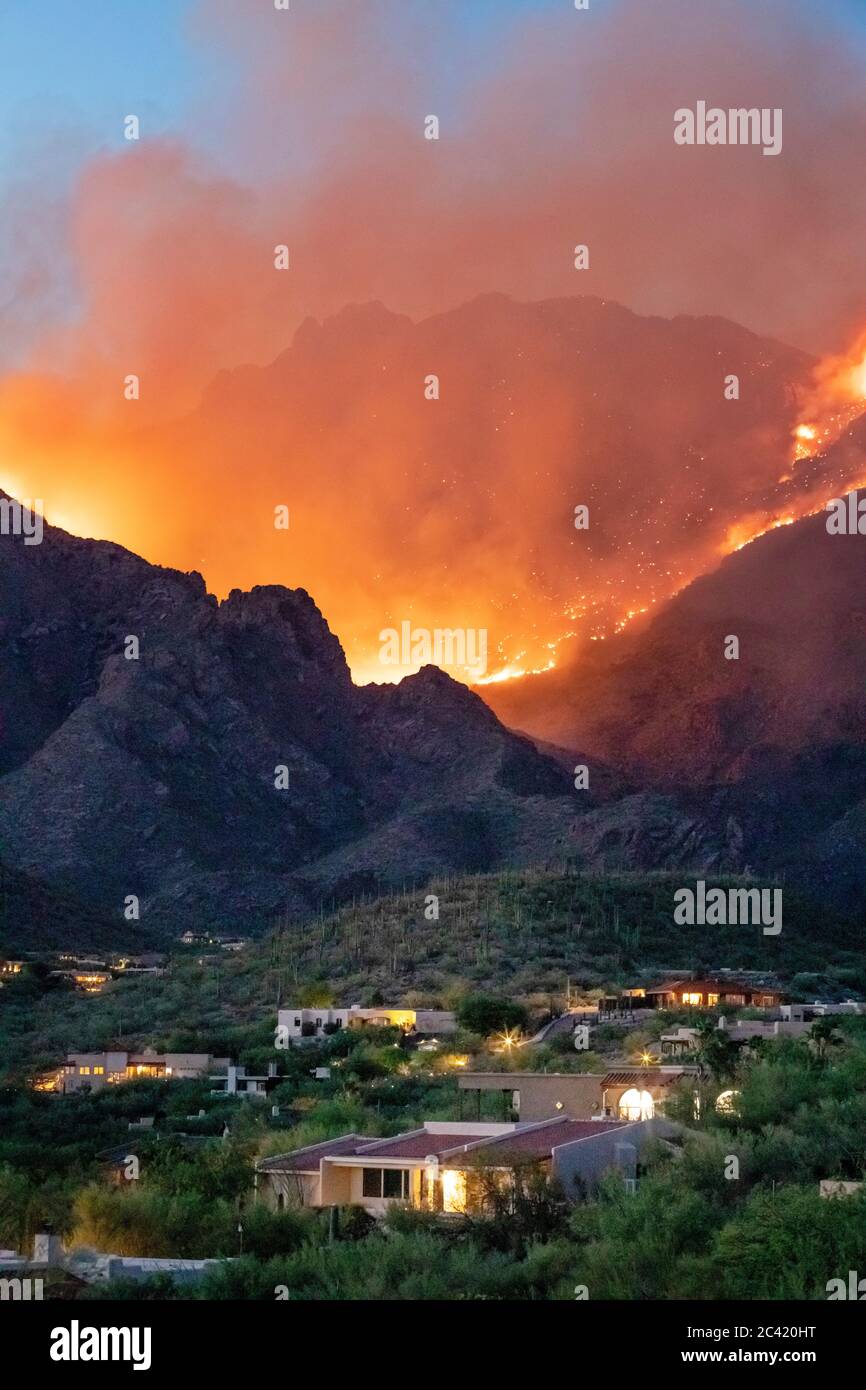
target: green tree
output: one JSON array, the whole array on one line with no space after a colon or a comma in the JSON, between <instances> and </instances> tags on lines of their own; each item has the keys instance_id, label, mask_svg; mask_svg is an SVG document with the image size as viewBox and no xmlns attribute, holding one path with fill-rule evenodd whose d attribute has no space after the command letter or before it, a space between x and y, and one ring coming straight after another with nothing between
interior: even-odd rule
<instances>
[{"instance_id":1,"label":"green tree","mask_svg":"<svg viewBox=\"0 0 866 1390\"><path fill-rule=\"evenodd\" d=\"M467 995L460 1003L457 1012L458 1021L461 1027L485 1037L495 1032L525 1027L528 1020L527 1012L524 1007L506 998L483 994Z\"/></svg>"}]
</instances>

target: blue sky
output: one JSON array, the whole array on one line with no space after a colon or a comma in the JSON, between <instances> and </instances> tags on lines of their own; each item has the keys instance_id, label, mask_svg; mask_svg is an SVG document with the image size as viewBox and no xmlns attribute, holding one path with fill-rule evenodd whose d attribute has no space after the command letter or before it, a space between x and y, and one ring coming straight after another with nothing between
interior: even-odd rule
<instances>
[{"instance_id":1,"label":"blue sky","mask_svg":"<svg viewBox=\"0 0 866 1390\"><path fill-rule=\"evenodd\" d=\"M186 113L230 76L225 69L226 56L207 49L192 36L190 20L201 0L8 0L0 3L0 59L4 76L0 89L0 178L8 178L14 161L40 134L68 130L76 159L101 147L129 110L146 117L152 132L183 129ZM449 3L459 18L468 49L480 60L501 38L503 21L546 8L559 8L564 0L462 0ZM251 6L267 0L243 0ZM444 10L450 0L436 0ZM428 0L417 0L425 11ZM463 51L463 66L470 54Z\"/></svg>"},{"instance_id":2,"label":"blue sky","mask_svg":"<svg viewBox=\"0 0 866 1390\"><path fill-rule=\"evenodd\" d=\"M244 76L245 56L210 40L206 19L209 5L234 4L242 17L273 0L0 0L0 305L4 331L0 338L0 368L25 351L40 323L75 310L75 267L66 238L67 195L77 174L98 151L123 149L122 120L131 111L141 118L145 135L177 133L187 145L204 149L206 162L245 182L273 174L268 158L285 162L285 147L261 142L257 169L244 142L227 138ZM407 45L407 57L431 64L430 100L453 96L452 116L459 121L461 93L471 107L473 88L507 50L510 26L529 15L573 13L573 0L397 0L397 14L420 15L433 39L428 50L410 52L411 27L395 27L394 46ZM845 51L866 54L866 0L752 0L756 7L786 23L802 19ZM655 5L658 0L589 0L597 16ZM327 12L332 0L292 0L293 6ZM710 11L728 0L693 0ZM382 0L349 0L351 6L378 5ZM202 112L213 112L215 120L201 120Z\"/></svg>"},{"instance_id":3,"label":"blue sky","mask_svg":"<svg viewBox=\"0 0 866 1390\"><path fill-rule=\"evenodd\" d=\"M8 173L10 158L39 133L69 128L77 133L76 144L96 148L129 110L145 110L156 128L169 129L182 120L189 97L211 77L206 56L191 46L184 31L191 0L59 0L40 5L31 0L4 0L0 10L0 50L4 77L0 89L0 167Z\"/></svg>"},{"instance_id":4,"label":"blue sky","mask_svg":"<svg viewBox=\"0 0 866 1390\"><path fill-rule=\"evenodd\" d=\"M0 61L4 77L0 89L0 190L35 143L63 132L70 167L109 142L123 115L132 110L146 118L152 132L183 130L188 111L200 108L208 93L218 93L231 78L228 55L211 50L193 37L190 16L209 0L2 0L0 7ZM457 17L464 41L456 68L464 77L494 58L509 22L543 10L558 11L571 6L571 0L433 0L439 12ZM786 0L785 10L825 25L841 25L851 43L866 44L866 0ZM653 0L589 0L603 10L626 4L644 4ZM429 16L431 0L402 0ZM242 0L243 5L267 4L269 0Z\"/></svg>"}]
</instances>

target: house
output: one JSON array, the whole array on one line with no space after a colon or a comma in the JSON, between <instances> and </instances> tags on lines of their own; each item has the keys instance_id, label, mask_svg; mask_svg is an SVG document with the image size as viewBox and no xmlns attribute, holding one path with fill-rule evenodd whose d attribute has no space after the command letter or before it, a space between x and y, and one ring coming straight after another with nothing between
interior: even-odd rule
<instances>
[{"instance_id":1,"label":"house","mask_svg":"<svg viewBox=\"0 0 866 1390\"><path fill-rule=\"evenodd\" d=\"M602 1073L586 1073L470 1072L460 1072L457 1079L460 1114L462 1118L464 1107L464 1096L474 1097L477 1120L481 1120L483 1093L499 1093L499 1112L504 1120L515 1118L525 1122L546 1120L562 1115L574 1119L587 1120L600 1115Z\"/></svg>"},{"instance_id":2,"label":"house","mask_svg":"<svg viewBox=\"0 0 866 1390\"><path fill-rule=\"evenodd\" d=\"M657 1110L662 1112L674 1089L684 1082L688 1084L691 1078L697 1078L697 1067L675 1066L648 1067L624 1068L610 1071L601 1079L601 1114L634 1121L653 1118Z\"/></svg>"},{"instance_id":3,"label":"house","mask_svg":"<svg viewBox=\"0 0 866 1390\"><path fill-rule=\"evenodd\" d=\"M41 1233L34 1237L32 1258L8 1252L0 1252L0 1277L10 1272L27 1277L8 1282L38 1285L38 1290L13 1291L12 1297L43 1298L42 1284L51 1289L51 1296L71 1298L88 1285L115 1279L147 1281L161 1274L170 1275L175 1284L192 1285L201 1281L209 1271L230 1262L222 1259L206 1259L125 1257L113 1254L99 1254L87 1249L66 1251L60 1238L53 1234Z\"/></svg>"},{"instance_id":4,"label":"house","mask_svg":"<svg viewBox=\"0 0 866 1390\"><path fill-rule=\"evenodd\" d=\"M100 994L107 984L111 983L113 977L109 972L85 967L61 969L50 971L50 978L64 978L72 982L77 989L88 994Z\"/></svg>"},{"instance_id":5,"label":"house","mask_svg":"<svg viewBox=\"0 0 866 1390\"><path fill-rule=\"evenodd\" d=\"M86 1282L66 1268L62 1244L59 1238L49 1232L34 1235L32 1257L12 1250L0 1250L0 1303L8 1301L41 1301L46 1297L63 1300L76 1298Z\"/></svg>"},{"instance_id":6,"label":"house","mask_svg":"<svg viewBox=\"0 0 866 1390\"><path fill-rule=\"evenodd\" d=\"M135 976L148 975L158 977L164 977L168 972L167 967L151 966L141 966L129 965L123 967L120 973L124 976Z\"/></svg>"},{"instance_id":7,"label":"house","mask_svg":"<svg viewBox=\"0 0 866 1390\"><path fill-rule=\"evenodd\" d=\"M345 1008L313 1007L282 1008L278 1012L278 1025L287 1039L318 1038L341 1029L356 1027L398 1027L407 1033L422 1035L455 1033L457 1025L454 1012L384 1007L361 1008L358 1004Z\"/></svg>"},{"instance_id":8,"label":"house","mask_svg":"<svg viewBox=\"0 0 866 1390\"><path fill-rule=\"evenodd\" d=\"M117 1051L69 1054L66 1062L55 1073L49 1073L34 1082L35 1089L56 1091L65 1094L83 1091L98 1091L106 1085L118 1084L143 1078L174 1079L201 1079L213 1070L228 1071L230 1063L228 1058L215 1058L209 1054L183 1053L158 1054L150 1048L140 1053Z\"/></svg>"},{"instance_id":9,"label":"house","mask_svg":"<svg viewBox=\"0 0 866 1390\"><path fill-rule=\"evenodd\" d=\"M220 1094L247 1097L266 1097L270 1090L279 1085L282 1078L278 1077L276 1063L269 1063L267 1075L253 1076L247 1075L245 1067L229 1064L225 1072L210 1077L211 1082L216 1084L211 1086L211 1094Z\"/></svg>"},{"instance_id":10,"label":"house","mask_svg":"<svg viewBox=\"0 0 866 1390\"><path fill-rule=\"evenodd\" d=\"M9 977L20 974L24 965L24 961L18 960L0 959L0 976L5 976Z\"/></svg>"},{"instance_id":11,"label":"house","mask_svg":"<svg viewBox=\"0 0 866 1390\"><path fill-rule=\"evenodd\" d=\"M817 1001L810 1003L782 1004L779 1010L782 1021L804 1021L811 1022L818 1018L836 1014L854 1016L866 1014L866 1003L849 999L841 1002Z\"/></svg>"},{"instance_id":12,"label":"house","mask_svg":"<svg viewBox=\"0 0 866 1390\"><path fill-rule=\"evenodd\" d=\"M643 994L649 1007L660 1009L679 1009L685 1007L712 1008L722 1005L741 1007L776 1008L784 1001L784 995L778 988L723 976L710 978L677 979L644 989Z\"/></svg>"},{"instance_id":13,"label":"house","mask_svg":"<svg viewBox=\"0 0 866 1390\"><path fill-rule=\"evenodd\" d=\"M167 956L163 953L152 952L139 955L121 955L110 962L110 969L117 975L131 975L150 974L156 976L163 976L167 974Z\"/></svg>"},{"instance_id":14,"label":"house","mask_svg":"<svg viewBox=\"0 0 866 1390\"><path fill-rule=\"evenodd\" d=\"M696 1067L675 1066L645 1067L605 1073L555 1073L505 1072L499 1073L465 1072L458 1075L457 1081L462 1115L464 1093L475 1093L477 1119L481 1118L482 1092L499 1093L503 1120L513 1115L523 1121L539 1121L563 1116L578 1120L609 1118L628 1120L650 1118L662 1109L672 1087L696 1074Z\"/></svg>"},{"instance_id":15,"label":"house","mask_svg":"<svg viewBox=\"0 0 866 1390\"><path fill-rule=\"evenodd\" d=\"M728 1020L724 1016L719 1018L717 1026L718 1030L725 1033L733 1042L744 1044L757 1039L771 1040L783 1037L797 1037L808 1036L813 1022L802 1019L796 1020Z\"/></svg>"},{"instance_id":16,"label":"house","mask_svg":"<svg viewBox=\"0 0 866 1390\"><path fill-rule=\"evenodd\" d=\"M674 1057L682 1056L696 1051L701 1034L698 1029L681 1026L675 1030L662 1034L660 1038L660 1048L663 1056Z\"/></svg>"},{"instance_id":17,"label":"house","mask_svg":"<svg viewBox=\"0 0 866 1390\"><path fill-rule=\"evenodd\" d=\"M215 935L208 932L198 932L188 929L178 939L181 944L203 946L218 946L223 949L238 951L244 948L247 944L247 939L235 936L227 936Z\"/></svg>"},{"instance_id":18,"label":"house","mask_svg":"<svg viewBox=\"0 0 866 1390\"><path fill-rule=\"evenodd\" d=\"M386 1139L373 1139L353 1133L285 1154L260 1160L256 1165L256 1198L276 1211L295 1206L319 1207L357 1205L380 1217L396 1202L419 1209L456 1214L482 1208L484 1176L499 1184L510 1181L517 1170L527 1166L558 1180L567 1196L574 1197L581 1188L593 1188L606 1171L618 1168L629 1182L635 1181L640 1151L651 1138L665 1138L676 1130L662 1122L575 1121L563 1116L535 1123L504 1123L428 1122L420 1129Z\"/></svg>"}]
</instances>

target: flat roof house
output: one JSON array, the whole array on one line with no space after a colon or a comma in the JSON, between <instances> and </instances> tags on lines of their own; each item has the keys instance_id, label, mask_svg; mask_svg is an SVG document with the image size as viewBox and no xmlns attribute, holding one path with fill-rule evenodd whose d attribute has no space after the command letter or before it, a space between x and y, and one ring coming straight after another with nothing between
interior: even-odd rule
<instances>
[{"instance_id":1,"label":"flat roof house","mask_svg":"<svg viewBox=\"0 0 866 1390\"><path fill-rule=\"evenodd\" d=\"M88 994L96 994L101 992L106 986L112 982L112 976L109 971L92 969L82 968L57 969L50 972L51 977L71 980L77 989Z\"/></svg>"},{"instance_id":2,"label":"flat roof house","mask_svg":"<svg viewBox=\"0 0 866 1390\"><path fill-rule=\"evenodd\" d=\"M745 1020L739 1019L730 1021L723 1016L718 1020L717 1029L728 1036L733 1042L747 1043L755 1039L772 1039L784 1037L801 1037L808 1036L812 1026L811 1022L804 1020Z\"/></svg>"},{"instance_id":3,"label":"flat roof house","mask_svg":"<svg viewBox=\"0 0 866 1390\"><path fill-rule=\"evenodd\" d=\"M276 1063L269 1063L267 1075L248 1075L245 1067L229 1063L221 1072L209 1078L213 1084L211 1090L211 1094L219 1094L265 1098L269 1092L281 1082L282 1078L278 1075Z\"/></svg>"},{"instance_id":4,"label":"flat roof house","mask_svg":"<svg viewBox=\"0 0 866 1390\"><path fill-rule=\"evenodd\" d=\"M610 1118L630 1121L651 1118L662 1108L672 1086L695 1074L695 1067L673 1066L631 1068L603 1073L463 1072L458 1075L457 1082L462 1114L464 1095L474 1093L477 1118L481 1118L482 1092L499 1093L503 1120L515 1116L525 1122L565 1117L582 1120Z\"/></svg>"},{"instance_id":5,"label":"flat roof house","mask_svg":"<svg viewBox=\"0 0 866 1390\"><path fill-rule=\"evenodd\" d=\"M355 1004L344 1008L312 1007L281 1008L278 1012L278 1024L289 1038L319 1038L338 1029L369 1026L400 1027L406 1032L425 1035L454 1033L456 1029L456 1015L449 1011L383 1007L362 1008Z\"/></svg>"},{"instance_id":6,"label":"flat roof house","mask_svg":"<svg viewBox=\"0 0 866 1390\"><path fill-rule=\"evenodd\" d=\"M159 1054L149 1048L140 1053L117 1051L68 1054L67 1061L57 1071L39 1079L36 1083L36 1089L57 1091L66 1094L82 1091L97 1091L108 1085L115 1085L145 1077L163 1079L199 1079L214 1071L227 1072L230 1064L228 1058L214 1058L211 1054L179 1053Z\"/></svg>"},{"instance_id":7,"label":"flat roof house","mask_svg":"<svg viewBox=\"0 0 866 1390\"><path fill-rule=\"evenodd\" d=\"M660 1036L660 1049L663 1056L674 1057L686 1055L697 1051L701 1035L699 1029L681 1026Z\"/></svg>"},{"instance_id":8,"label":"flat roof house","mask_svg":"<svg viewBox=\"0 0 866 1390\"><path fill-rule=\"evenodd\" d=\"M422 1209L454 1214L478 1209L482 1202L481 1172L507 1175L528 1164L559 1180L567 1196L575 1197L579 1184L592 1188L606 1171L617 1167L627 1179L635 1179L640 1150L651 1137L665 1137L675 1129L661 1121L630 1123L607 1120L576 1121L560 1117L532 1124L428 1122L423 1128L387 1139L374 1139L353 1134L260 1161L256 1165L256 1196L273 1209L358 1205L373 1215L383 1215L394 1202Z\"/></svg>"}]
</instances>

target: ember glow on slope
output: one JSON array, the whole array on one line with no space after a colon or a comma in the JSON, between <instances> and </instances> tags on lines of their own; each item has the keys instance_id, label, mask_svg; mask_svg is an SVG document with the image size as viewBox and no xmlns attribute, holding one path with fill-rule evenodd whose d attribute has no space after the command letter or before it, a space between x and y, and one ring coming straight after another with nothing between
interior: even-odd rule
<instances>
[{"instance_id":1,"label":"ember glow on slope","mask_svg":"<svg viewBox=\"0 0 866 1390\"><path fill-rule=\"evenodd\" d=\"M606 640L647 615L726 551L817 507L846 480L816 477L810 461L857 410L850 397L805 402L799 421L816 432L793 461L766 447L758 468L740 460L743 504L717 500L725 441L694 430L688 475L674 456L646 482L638 467L602 489L594 517L609 515L616 483L623 516L604 544L586 552L569 528L568 504L592 499L567 394L528 359L515 377L474 382L485 433L421 442L414 398L363 376L368 342L344 319L346 394L313 381L310 410L288 435L262 420L253 369L281 360L299 325L374 300L424 323L487 292L531 302L587 293L660 316L720 314L816 354L846 340L866 309L845 268L856 263L866 230L859 190L866 121L862 103L861 7L790 0L733 0L696 26L693 0L619 0L581 15L561 0L369 0L297 1L289 18L239 0L136 6L136 25L156 27L117 53L115 0L80 0L88 30L51 33L54 8L8 3L0 27L11 61L0 109L15 114L16 73L41 46L52 58L39 80L59 94L51 116L83 106L88 130L79 167L65 155L61 178L51 163L4 201L12 231L42 229L29 243L0 226L4 302L13 307L3 358L17 367L0 379L0 485L19 497L43 497L47 519L75 532L117 541L161 564L200 569L214 593L274 582L308 589L343 643L356 680L400 679L377 661L378 631L406 620L425 628L483 627L489 634L488 685L552 668L577 641ZM748 151L677 150L669 129L684 86L726 93L725 102L785 107L785 152L770 171ZM140 106L144 121L139 147L124 146L119 120ZM141 373L142 397L132 415L117 386L129 371ZM576 276L571 247L584 233L593 244L592 270ZM268 255L284 239L292 245L292 274L276 278ZM291 507L291 530L277 548L270 519L276 502ZM426 146L419 133L425 114L439 110L444 137ZM456 355L442 402L454 400L465 365ZM228 423L220 409L230 389L247 403ZM33 92L22 92L18 126L34 118ZM16 63L13 26L33 40ZM29 147L3 149L26 171ZM651 416L623 427L654 434ZM347 426L323 447L332 419ZM183 40L171 15L191 17ZM73 89L79 71L93 92Z\"/></svg>"},{"instance_id":2,"label":"ember glow on slope","mask_svg":"<svg viewBox=\"0 0 866 1390\"><path fill-rule=\"evenodd\" d=\"M789 468L779 477L779 484L797 485L797 465L821 457L866 410L866 333L861 333L845 354L827 356L815 369L813 386L806 394L802 404L804 418L792 431L792 458ZM827 482L817 496L804 495L794 507L779 515L768 516L766 512L745 516L730 528L721 553L726 554L738 551L769 532L823 510L831 497L866 486L866 460L864 466L837 478L835 488L829 488Z\"/></svg>"},{"instance_id":3,"label":"ember glow on slope","mask_svg":"<svg viewBox=\"0 0 866 1390\"><path fill-rule=\"evenodd\" d=\"M847 353L826 358L816 369L814 386L803 405L805 418L794 430L794 460L810 457L833 444L857 416L866 409L866 333L859 335Z\"/></svg>"}]
</instances>

